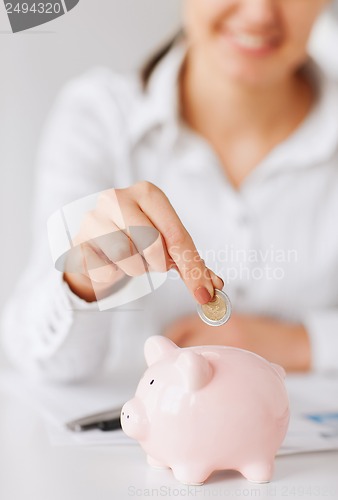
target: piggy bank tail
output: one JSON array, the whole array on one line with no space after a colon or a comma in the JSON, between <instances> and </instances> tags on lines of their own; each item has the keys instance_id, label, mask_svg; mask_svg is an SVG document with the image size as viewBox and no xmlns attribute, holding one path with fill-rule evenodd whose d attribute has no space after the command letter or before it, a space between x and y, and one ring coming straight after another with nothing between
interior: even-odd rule
<instances>
[{"instance_id":1,"label":"piggy bank tail","mask_svg":"<svg viewBox=\"0 0 338 500\"><path fill-rule=\"evenodd\" d=\"M286 375L286 373L283 367L277 364L273 363L271 363L271 365L274 369L279 375L282 379L285 379Z\"/></svg>"}]
</instances>

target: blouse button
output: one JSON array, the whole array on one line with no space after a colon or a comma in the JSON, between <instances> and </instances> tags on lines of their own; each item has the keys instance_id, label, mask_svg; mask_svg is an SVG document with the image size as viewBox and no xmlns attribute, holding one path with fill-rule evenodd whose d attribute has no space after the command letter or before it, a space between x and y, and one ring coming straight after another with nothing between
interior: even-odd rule
<instances>
[{"instance_id":1,"label":"blouse button","mask_svg":"<svg viewBox=\"0 0 338 500\"><path fill-rule=\"evenodd\" d=\"M242 226L244 227L249 225L250 221L250 220L249 216L245 214L242 214L238 216L237 221L238 225Z\"/></svg>"}]
</instances>

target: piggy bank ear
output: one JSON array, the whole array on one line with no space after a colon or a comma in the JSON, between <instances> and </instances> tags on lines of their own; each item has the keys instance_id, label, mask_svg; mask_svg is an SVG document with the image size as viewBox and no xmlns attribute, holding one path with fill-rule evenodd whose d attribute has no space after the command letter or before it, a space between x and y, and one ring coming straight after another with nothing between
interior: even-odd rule
<instances>
[{"instance_id":1,"label":"piggy bank ear","mask_svg":"<svg viewBox=\"0 0 338 500\"><path fill-rule=\"evenodd\" d=\"M164 358L169 354L180 348L176 344L166 337L158 335L159 336L152 336L147 339L144 346L144 353L147 365L150 366Z\"/></svg>"},{"instance_id":2,"label":"piggy bank ear","mask_svg":"<svg viewBox=\"0 0 338 500\"><path fill-rule=\"evenodd\" d=\"M184 376L185 381L188 389L192 391L198 390L207 385L211 379L213 374L212 366L206 358L202 355L194 352L190 350L182 350L178 357L176 361L176 366L180 369Z\"/></svg>"}]
</instances>

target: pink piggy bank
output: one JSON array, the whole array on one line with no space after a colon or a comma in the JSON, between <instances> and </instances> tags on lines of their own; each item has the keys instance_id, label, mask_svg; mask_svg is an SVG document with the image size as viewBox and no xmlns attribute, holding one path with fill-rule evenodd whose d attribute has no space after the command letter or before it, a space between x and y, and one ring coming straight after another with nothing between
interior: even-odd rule
<instances>
[{"instance_id":1,"label":"pink piggy bank","mask_svg":"<svg viewBox=\"0 0 338 500\"><path fill-rule=\"evenodd\" d=\"M269 482L273 474L275 455L285 436L289 420L289 404L284 382L285 373L283 368L245 350L223 346L204 346L180 348L166 337L154 336L147 338L144 350L148 368L139 383L135 396L123 406L121 413L122 428L127 435L137 440L145 451L149 465L161 468L171 468L176 479L185 484L202 484L214 470L235 469L249 480L258 483Z\"/></svg>"}]
</instances>

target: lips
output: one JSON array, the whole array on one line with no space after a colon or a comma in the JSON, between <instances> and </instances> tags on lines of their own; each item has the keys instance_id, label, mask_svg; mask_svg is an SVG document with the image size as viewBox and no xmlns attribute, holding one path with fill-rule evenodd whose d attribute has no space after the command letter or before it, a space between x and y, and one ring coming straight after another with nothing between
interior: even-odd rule
<instances>
[{"instance_id":1,"label":"lips","mask_svg":"<svg viewBox=\"0 0 338 500\"><path fill-rule=\"evenodd\" d=\"M253 35L246 33L238 33L232 35L233 40L239 45L244 48L253 49L261 49L268 48L274 45L272 40L263 36Z\"/></svg>"},{"instance_id":2,"label":"lips","mask_svg":"<svg viewBox=\"0 0 338 500\"><path fill-rule=\"evenodd\" d=\"M281 41L281 37L274 34L274 35L264 33L260 34L244 30L232 30L228 28L221 28L221 34L224 39L233 46L240 50L250 53L259 55L263 55L272 51L277 48Z\"/></svg>"}]
</instances>

